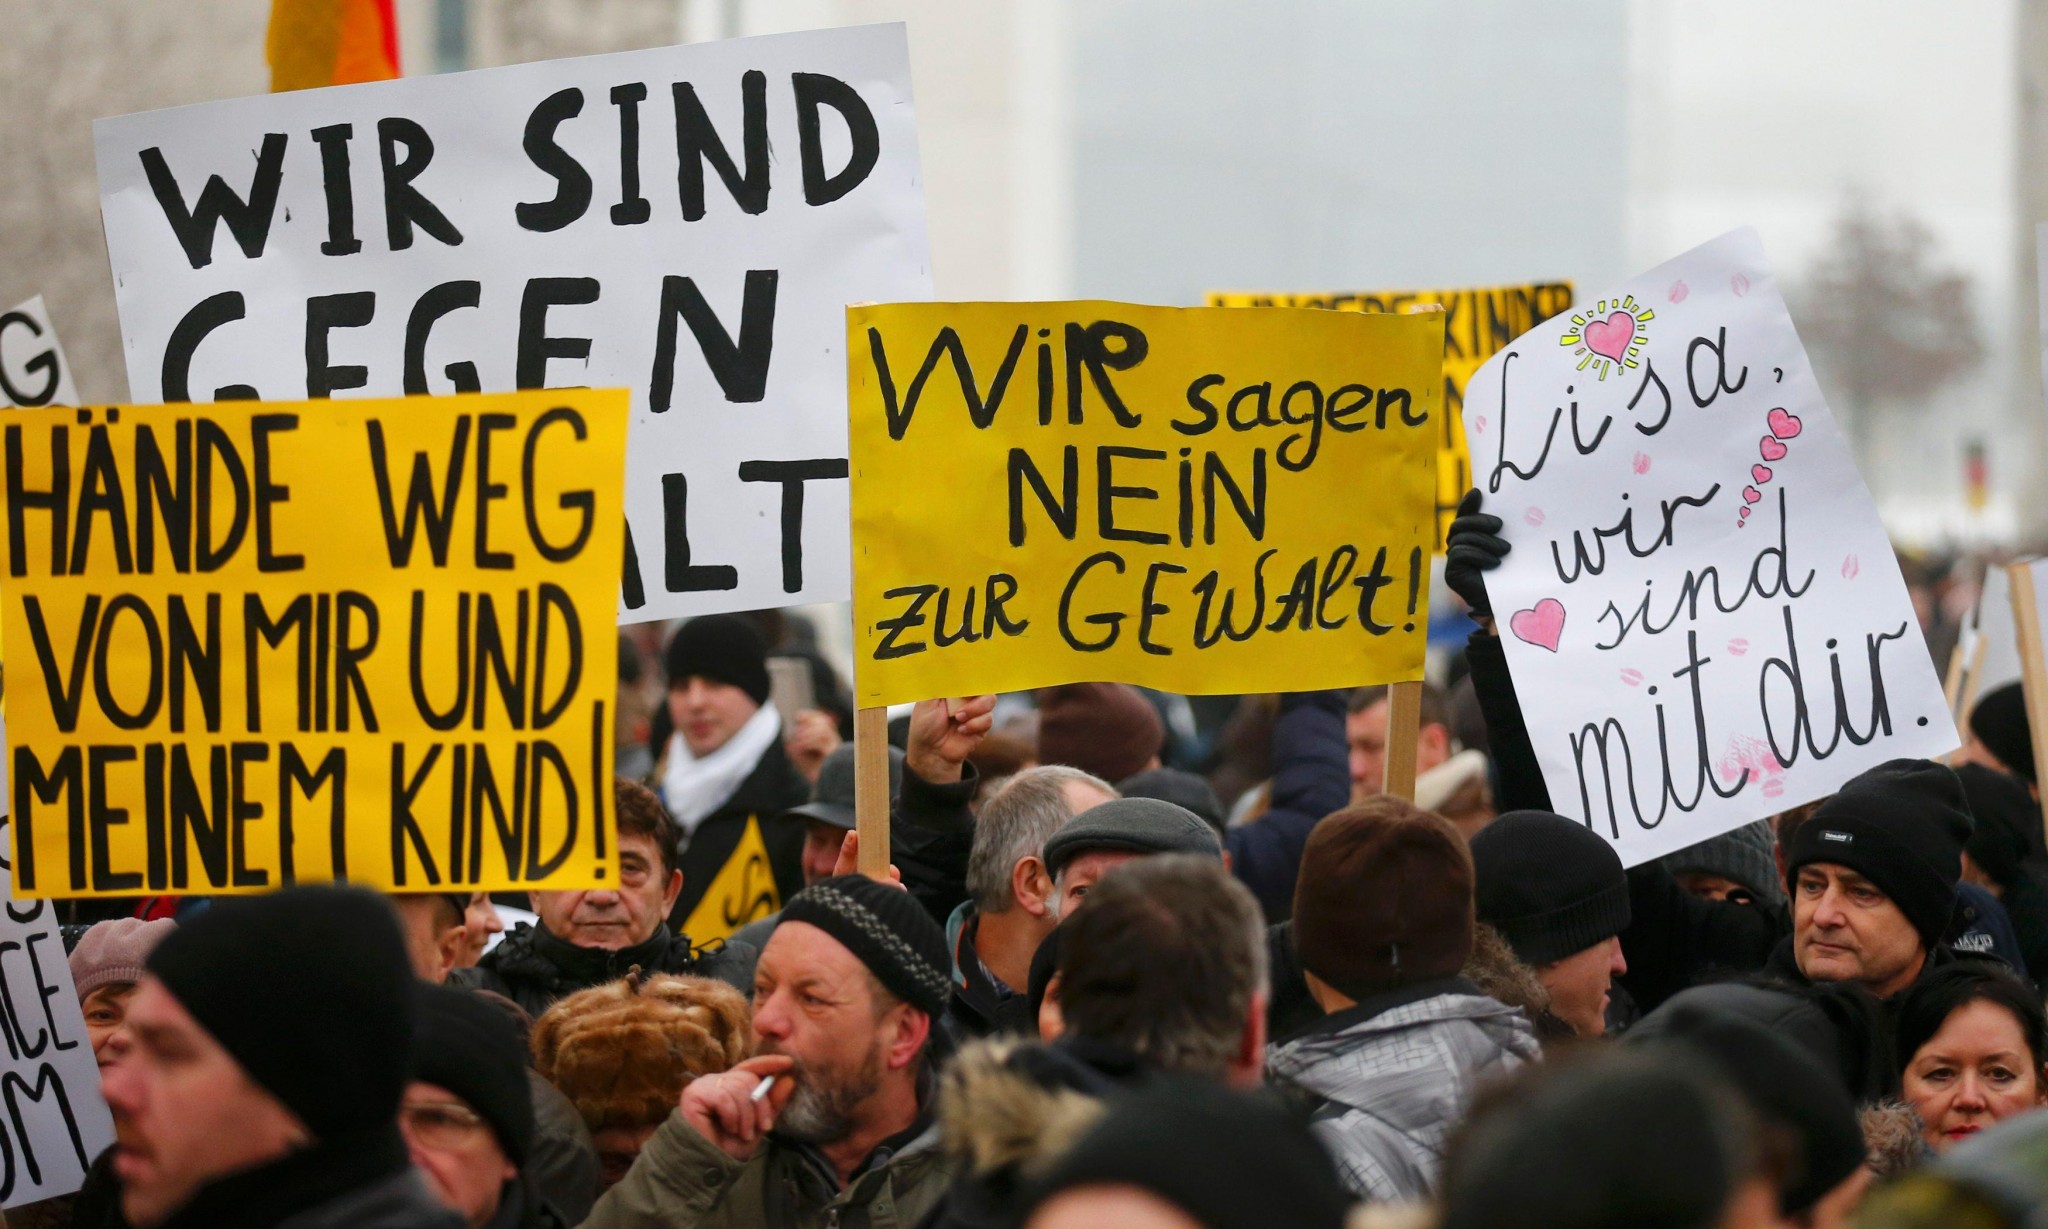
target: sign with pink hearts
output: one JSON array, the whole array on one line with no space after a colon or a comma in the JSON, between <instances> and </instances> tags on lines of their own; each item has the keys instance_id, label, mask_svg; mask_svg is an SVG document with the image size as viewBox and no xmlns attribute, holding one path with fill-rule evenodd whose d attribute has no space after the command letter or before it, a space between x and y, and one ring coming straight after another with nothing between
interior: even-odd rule
<instances>
[{"instance_id":1,"label":"sign with pink hearts","mask_svg":"<svg viewBox=\"0 0 2048 1229\"><path fill-rule=\"evenodd\" d=\"M1462 406L1468 419L1485 416L1489 430L1470 434L1474 478L1512 549L1486 584L1553 810L1586 821L1632 866L1833 792L1848 778L1894 757L1943 755L1959 742L1886 533L1820 390L1754 231L1723 236L1524 334L1473 376Z\"/></svg>"}]
</instances>

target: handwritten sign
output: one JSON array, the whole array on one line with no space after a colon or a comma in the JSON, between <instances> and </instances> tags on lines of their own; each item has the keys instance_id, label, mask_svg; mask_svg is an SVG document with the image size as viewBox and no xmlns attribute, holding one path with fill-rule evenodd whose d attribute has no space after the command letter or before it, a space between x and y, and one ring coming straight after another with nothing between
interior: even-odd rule
<instances>
[{"instance_id":1,"label":"handwritten sign","mask_svg":"<svg viewBox=\"0 0 2048 1229\"><path fill-rule=\"evenodd\" d=\"M589 887L616 881L610 810L616 639L614 620L627 397L623 391L566 391L449 398L19 411L0 418L7 514L6 576L0 603L8 661L14 888L23 897L255 892L334 878L393 888Z\"/></svg>"},{"instance_id":2,"label":"handwritten sign","mask_svg":"<svg viewBox=\"0 0 2048 1229\"><path fill-rule=\"evenodd\" d=\"M849 309L858 691L863 706L1087 680L1118 680L1197 694L1290 690L1422 677L1434 454L1440 413L1441 313L1404 316L1289 310L1170 309L1104 302L883 305Z\"/></svg>"},{"instance_id":3,"label":"handwritten sign","mask_svg":"<svg viewBox=\"0 0 2048 1229\"><path fill-rule=\"evenodd\" d=\"M0 864L0 1012L4 1012L6 1047L0 1054L0 1151L0 1206L11 1207L72 1193L80 1188L91 1161L114 1142L113 1125L100 1091L98 1070L53 909L46 901L16 901L11 890L9 867ZM4 759L0 759L0 815L4 815L7 777ZM5 742L5 721L0 718L0 746Z\"/></svg>"},{"instance_id":4,"label":"handwritten sign","mask_svg":"<svg viewBox=\"0 0 2048 1229\"><path fill-rule=\"evenodd\" d=\"M894 24L719 42L217 102L96 122L100 191L135 401L326 398L585 386L631 388L633 409L625 505L629 534L621 598L626 622L847 598L844 304L930 296L905 30Z\"/></svg>"},{"instance_id":5,"label":"handwritten sign","mask_svg":"<svg viewBox=\"0 0 2048 1229\"><path fill-rule=\"evenodd\" d=\"M1630 865L1829 793L1854 774L1894 757L1943 754L1958 741L1886 534L1825 403L1754 233L1744 229L1705 245L1525 335L1481 369L1466 392L1465 425L1487 509L1504 518L1513 550L1487 584L1553 805L1608 838Z\"/></svg>"},{"instance_id":6,"label":"handwritten sign","mask_svg":"<svg viewBox=\"0 0 2048 1229\"><path fill-rule=\"evenodd\" d=\"M79 398L71 370L41 297L37 296L0 314L0 406L37 407L47 405L76 405Z\"/></svg>"},{"instance_id":7,"label":"handwritten sign","mask_svg":"<svg viewBox=\"0 0 2048 1229\"><path fill-rule=\"evenodd\" d=\"M1460 422L1466 385L1482 364L1510 342L1538 324L1571 309L1573 289L1569 282L1445 290L1281 293L1212 292L1207 296L1210 307L1298 307L1374 313L1405 313L1440 306L1446 315L1443 375L1445 412L1438 416L1436 504L1436 546L1440 549L1460 500L1472 486L1470 454Z\"/></svg>"}]
</instances>

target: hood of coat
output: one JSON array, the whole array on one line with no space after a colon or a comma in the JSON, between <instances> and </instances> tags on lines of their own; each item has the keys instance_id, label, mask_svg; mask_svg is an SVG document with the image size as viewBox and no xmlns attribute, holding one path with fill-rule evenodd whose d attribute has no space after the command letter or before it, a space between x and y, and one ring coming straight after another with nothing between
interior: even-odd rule
<instances>
[{"instance_id":1,"label":"hood of coat","mask_svg":"<svg viewBox=\"0 0 2048 1229\"><path fill-rule=\"evenodd\" d=\"M1462 1102L1473 1080L1541 1059L1541 1047L1523 1010L1486 997L1461 977L1416 987L1330 1015L1320 1024L1269 1051L1268 1075L1308 1091L1333 1104L1385 1115L1390 1102L1398 1101L1411 1108L1418 1121L1450 1111L1447 1102Z\"/></svg>"},{"instance_id":2,"label":"hood of coat","mask_svg":"<svg viewBox=\"0 0 2048 1229\"><path fill-rule=\"evenodd\" d=\"M1119 1084L1058 1047L1028 1043L1007 1036L968 1044L960 1051L942 1079L938 1104L942 1147L969 1172L979 1176L1014 1167L1032 1171L1055 1160L1102 1115L1102 1099Z\"/></svg>"}]
</instances>

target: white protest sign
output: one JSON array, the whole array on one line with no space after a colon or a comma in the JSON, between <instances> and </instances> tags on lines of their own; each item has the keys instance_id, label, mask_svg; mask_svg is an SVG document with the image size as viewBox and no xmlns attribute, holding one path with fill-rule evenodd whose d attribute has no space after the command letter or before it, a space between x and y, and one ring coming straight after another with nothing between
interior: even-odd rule
<instances>
[{"instance_id":1,"label":"white protest sign","mask_svg":"<svg viewBox=\"0 0 2048 1229\"><path fill-rule=\"evenodd\" d=\"M1532 330L1488 363L1470 383L1463 410L1477 481L1514 549L1486 583L1553 808L1586 822L1633 865L1832 792L1851 776L1894 757L1941 755L1958 741L1888 538L1825 402L1752 230L1719 238Z\"/></svg>"},{"instance_id":2,"label":"white protest sign","mask_svg":"<svg viewBox=\"0 0 2048 1229\"><path fill-rule=\"evenodd\" d=\"M625 621L849 598L845 304L931 297L904 27L884 25L720 42L224 101L95 122L102 204L134 401L370 396L571 386L630 387L634 398L626 477ZM519 502L522 472L495 478Z\"/></svg>"},{"instance_id":3,"label":"white protest sign","mask_svg":"<svg viewBox=\"0 0 2048 1229\"><path fill-rule=\"evenodd\" d=\"M64 354L40 294L0 314L0 407L36 407L48 405L78 405L79 397L68 361Z\"/></svg>"},{"instance_id":4,"label":"white protest sign","mask_svg":"<svg viewBox=\"0 0 2048 1229\"><path fill-rule=\"evenodd\" d=\"M10 867L0 851L0 1036L0 1104L0 1206L11 1207L75 1192L80 1187L91 1161L114 1142L112 1121L101 1094L98 1070L51 902L12 900ZM0 816L4 816L9 793L5 755L0 755ZM0 747L5 745L5 719L0 717Z\"/></svg>"}]
</instances>

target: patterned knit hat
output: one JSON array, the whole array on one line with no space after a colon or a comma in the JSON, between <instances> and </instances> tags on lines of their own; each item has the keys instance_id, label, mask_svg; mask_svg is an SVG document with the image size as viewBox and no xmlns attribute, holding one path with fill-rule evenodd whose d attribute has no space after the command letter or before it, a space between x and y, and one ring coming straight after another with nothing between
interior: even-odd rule
<instances>
[{"instance_id":1,"label":"patterned knit hat","mask_svg":"<svg viewBox=\"0 0 2048 1229\"><path fill-rule=\"evenodd\" d=\"M781 922L800 921L820 928L852 952L895 996L935 1017L942 1015L951 994L950 959L944 934L916 899L901 888L857 874L831 877L811 884L790 900L781 915Z\"/></svg>"}]
</instances>

